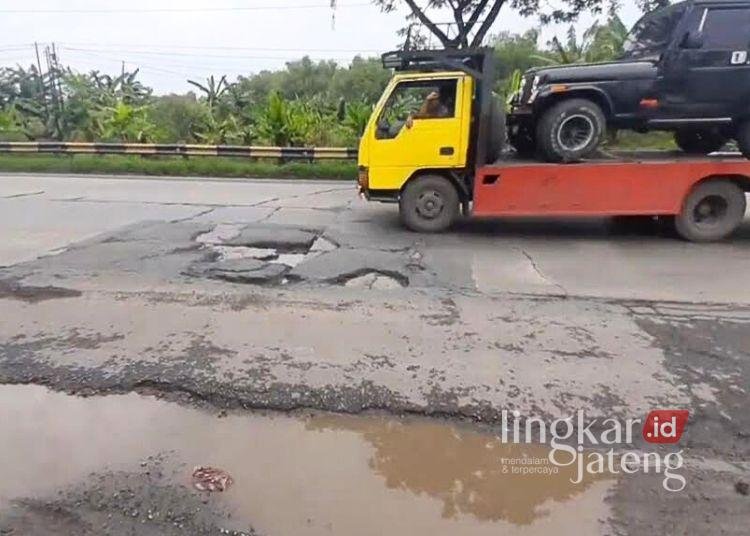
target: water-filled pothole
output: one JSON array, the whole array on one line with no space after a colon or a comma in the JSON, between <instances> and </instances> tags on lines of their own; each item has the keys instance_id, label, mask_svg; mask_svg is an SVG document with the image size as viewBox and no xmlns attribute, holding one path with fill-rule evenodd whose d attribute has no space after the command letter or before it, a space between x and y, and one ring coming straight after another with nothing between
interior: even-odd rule
<instances>
[{"instance_id":1,"label":"water-filled pothole","mask_svg":"<svg viewBox=\"0 0 750 536\"><path fill-rule=\"evenodd\" d=\"M139 471L144 459L162 452L180 469L165 482L188 487L191 471L196 464L219 467L229 472L235 483L224 493L211 497L232 514L223 526L245 531L250 525L265 535L360 535L401 534L413 536L441 534L478 535L600 534L600 521L609 514L604 499L612 481L584 479L578 486L570 482L574 470L561 469L555 474L517 474L507 471L507 459L546 458L547 449L540 445L507 445L494 436L459 426L416 418L400 419L383 416L346 416L314 413L299 417L232 412L224 416L134 394L80 399L34 386L1 386L0 391L0 420L3 424L0 490L0 506L19 497L64 497L69 487L98 481L90 475L110 471ZM159 501L160 487L152 484L141 491L143 504L136 515L146 528L157 522L147 517L150 502Z\"/></svg>"}]
</instances>

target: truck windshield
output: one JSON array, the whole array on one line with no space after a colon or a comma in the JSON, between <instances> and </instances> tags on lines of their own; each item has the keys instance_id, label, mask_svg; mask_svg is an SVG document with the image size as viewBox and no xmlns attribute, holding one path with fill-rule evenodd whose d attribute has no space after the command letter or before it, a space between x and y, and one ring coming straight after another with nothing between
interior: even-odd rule
<instances>
[{"instance_id":1,"label":"truck windshield","mask_svg":"<svg viewBox=\"0 0 750 536\"><path fill-rule=\"evenodd\" d=\"M685 11L685 4L679 4L668 8L647 14L637 22L628 35L623 47L624 51L621 59L657 59L669 44L673 32Z\"/></svg>"}]
</instances>

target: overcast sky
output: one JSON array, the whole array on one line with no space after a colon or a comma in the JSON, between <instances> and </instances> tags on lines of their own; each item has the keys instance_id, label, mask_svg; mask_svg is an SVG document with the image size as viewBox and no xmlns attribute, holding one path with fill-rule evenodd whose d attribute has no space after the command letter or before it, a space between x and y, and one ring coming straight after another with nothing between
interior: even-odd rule
<instances>
[{"instance_id":1,"label":"overcast sky","mask_svg":"<svg viewBox=\"0 0 750 536\"><path fill-rule=\"evenodd\" d=\"M189 89L186 78L202 79L210 74L235 76L281 67L288 61L306 54L314 58L332 58L344 64L355 55L374 55L393 48L397 41L396 32L404 23L404 13L383 14L365 0L339 0L334 22L329 0L133 0L125 1L81 0L0 0L0 65L27 64L33 61L33 42L39 42L41 48L55 41L61 62L81 71L95 69L118 73L124 60L129 71L140 66L143 81L160 93L183 92ZM536 25L535 19L523 19L504 7L492 33L504 30L521 32ZM631 25L639 15L631 0L625 0L622 13L627 25ZM564 28L545 29L545 39L564 32ZM586 17L580 24L589 24L592 18Z\"/></svg>"}]
</instances>

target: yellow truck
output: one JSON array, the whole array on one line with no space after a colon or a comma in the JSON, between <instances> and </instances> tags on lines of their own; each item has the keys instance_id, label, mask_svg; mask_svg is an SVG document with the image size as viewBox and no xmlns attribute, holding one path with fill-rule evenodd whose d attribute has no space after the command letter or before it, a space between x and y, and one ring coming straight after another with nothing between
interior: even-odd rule
<instances>
[{"instance_id":1,"label":"yellow truck","mask_svg":"<svg viewBox=\"0 0 750 536\"><path fill-rule=\"evenodd\" d=\"M400 202L403 222L414 231L438 231L447 228L457 217L462 206L467 212L471 198L471 184L477 168L498 159L504 144L505 119L502 108L492 94L492 86L495 80L494 57L491 49L477 49L469 51L457 50L389 52L383 55L383 65L396 71L375 108L360 141L358 161L360 190L368 199L386 202Z\"/></svg>"}]
</instances>

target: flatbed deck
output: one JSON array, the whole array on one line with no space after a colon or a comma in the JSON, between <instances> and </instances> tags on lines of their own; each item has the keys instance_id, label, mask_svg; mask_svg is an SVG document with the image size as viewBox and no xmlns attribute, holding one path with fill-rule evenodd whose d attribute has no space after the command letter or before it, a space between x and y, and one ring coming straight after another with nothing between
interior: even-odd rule
<instances>
[{"instance_id":1,"label":"flatbed deck","mask_svg":"<svg viewBox=\"0 0 750 536\"><path fill-rule=\"evenodd\" d=\"M711 181L731 182L746 192L750 189L750 162L737 153L723 153L705 157L692 157L682 153L639 152L635 153L618 153L575 164L555 164L518 160L506 160L480 168L474 182L472 214L478 216L605 216L630 215L675 216L681 214L690 195L698 185Z\"/></svg>"}]
</instances>

